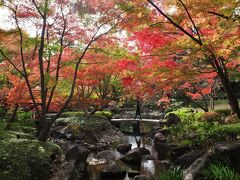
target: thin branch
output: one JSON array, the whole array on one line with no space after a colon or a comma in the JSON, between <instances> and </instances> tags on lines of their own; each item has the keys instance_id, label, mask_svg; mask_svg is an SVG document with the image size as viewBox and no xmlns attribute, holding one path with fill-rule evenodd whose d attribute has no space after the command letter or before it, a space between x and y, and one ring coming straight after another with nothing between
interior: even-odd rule
<instances>
[{"instance_id":1,"label":"thin branch","mask_svg":"<svg viewBox=\"0 0 240 180\"><path fill-rule=\"evenodd\" d=\"M180 4L181 3L185 10L188 15L189 18L193 25L195 30L196 30L199 41L202 43L201 37L200 36L199 29L197 27L190 14L187 7L186 6L183 2L182 0L179 0Z\"/></svg>"},{"instance_id":2,"label":"thin branch","mask_svg":"<svg viewBox=\"0 0 240 180\"><path fill-rule=\"evenodd\" d=\"M155 4L150 0L147 0L159 13L163 16L174 26L185 34L198 44L201 46L204 44L196 38L182 27L173 20L167 15Z\"/></svg>"},{"instance_id":3,"label":"thin branch","mask_svg":"<svg viewBox=\"0 0 240 180\"><path fill-rule=\"evenodd\" d=\"M208 11L209 14L213 14L214 15L228 20L229 18L230 20L230 17L223 14L211 11Z\"/></svg>"}]
</instances>

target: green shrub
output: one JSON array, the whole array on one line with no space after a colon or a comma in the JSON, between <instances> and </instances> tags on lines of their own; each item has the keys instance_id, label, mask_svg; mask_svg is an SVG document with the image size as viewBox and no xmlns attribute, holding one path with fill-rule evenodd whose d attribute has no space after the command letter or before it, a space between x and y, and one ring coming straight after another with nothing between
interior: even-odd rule
<instances>
[{"instance_id":1,"label":"green shrub","mask_svg":"<svg viewBox=\"0 0 240 180\"><path fill-rule=\"evenodd\" d=\"M157 179L158 180L182 180L183 178L183 170L178 166L173 166L175 167L171 167L168 169L163 170L160 175Z\"/></svg>"},{"instance_id":2,"label":"green shrub","mask_svg":"<svg viewBox=\"0 0 240 180\"><path fill-rule=\"evenodd\" d=\"M61 116L61 118L72 117L84 117L85 115L84 111L72 111L74 112L69 111L67 112L63 112Z\"/></svg>"},{"instance_id":3,"label":"green shrub","mask_svg":"<svg viewBox=\"0 0 240 180\"><path fill-rule=\"evenodd\" d=\"M219 163L211 163L204 171L203 173L207 179L220 180L239 180L240 178L239 174L232 168L228 165L226 165Z\"/></svg>"},{"instance_id":4,"label":"green shrub","mask_svg":"<svg viewBox=\"0 0 240 180\"><path fill-rule=\"evenodd\" d=\"M75 117L61 118L57 119L54 125L67 125L76 133L80 132L81 131L88 130L92 130L98 132L104 131L105 130L111 126L111 124L109 121L102 117L96 117L92 116L94 117L89 117L88 119L80 117Z\"/></svg>"},{"instance_id":5,"label":"green shrub","mask_svg":"<svg viewBox=\"0 0 240 180\"><path fill-rule=\"evenodd\" d=\"M113 115L111 111L103 110L104 111L99 111L95 112L95 116L100 117L104 117L108 119L111 119Z\"/></svg>"},{"instance_id":6,"label":"green shrub","mask_svg":"<svg viewBox=\"0 0 240 180\"><path fill-rule=\"evenodd\" d=\"M203 116L204 112L196 112L198 113L194 113L194 116L197 121L201 120L202 116Z\"/></svg>"},{"instance_id":7,"label":"green shrub","mask_svg":"<svg viewBox=\"0 0 240 180\"><path fill-rule=\"evenodd\" d=\"M191 113L195 111L191 108L187 107L184 107L176 110L179 112L186 113Z\"/></svg>"},{"instance_id":8,"label":"green shrub","mask_svg":"<svg viewBox=\"0 0 240 180\"><path fill-rule=\"evenodd\" d=\"M32 112L28 111L29 112L23 111L21 111L17 113L17 119L20 121L28 120L31 119L32 115Z\"/></svg>"},{"instance_id":9,"label":"green shrub","mask_svg":"<svg viewBox=\"0 0 240 180\"><path fill-rule=\"evenodd\" d=\"M5 117L6 113L7 115L7 110L2 107L0 107L0 119L6 118Z\"/></svg>"},{"instance_id":10,"label":"green shrub","mask_svg":"<svg viewBox=\"0 0 240 180\"><path fill-rule=\"evenodd\" d=\"M62 153L61 149L56 145L51 143L47 143L41 142L34 140L25 140L24 139L20 140L0 141L0 175L1 179L12 180L23 180L21 179L30 180L43 180L47 179L50 173L51 165L53 159L53 155L56 156L60 156Z\"/></svg>"}]
</instances>

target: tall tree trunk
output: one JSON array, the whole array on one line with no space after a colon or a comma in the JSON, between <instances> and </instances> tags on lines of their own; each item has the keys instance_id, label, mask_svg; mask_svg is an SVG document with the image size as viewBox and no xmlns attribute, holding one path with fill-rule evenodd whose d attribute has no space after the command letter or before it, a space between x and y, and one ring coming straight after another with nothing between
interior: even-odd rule
<instances>
[{"instance_id":1,"label":"tall tree trunk","mask_svg":"<svg viewBox=\"0 0 240 180\"><path fill-rule=\"evenodd\" d=\"M43 142L47 141L48 135L49 137L50 125L48 124L44 124L40 123L42 124L40 128L41 128L40 131L40 133L38 135L38 139L39 141L43 141ZM40 122L42 121L41 119Z\"/></svg>"},{"instance_id":2,"label":"tall tree trunk","mask_svg":"<svg viewBox=\"0 0 240 180\"><path fill-rule=\"evenodd\" d=\"M238 101L232 90L229 79L224 76L223 76L219 74L220 76L221 81L225 92L229 101L229 104L231 108L233 114L237 114L238 118L240 118L240 110L239 106Z\"/></svg>"},{"instance_id":3,"label":"tall tree trunk","mask_svg":"<svg viewBox=\"0 0 240 180\"><path fill-rule=\"evenodd\" d=\"M238 101L232 90L229 77L227 70L223 61L224 59L220 57L221 58L217 58L213 55L212 54L212 59L210 60L214 63L210 64L217 70L217 73L222 83L224 90L229 101L229 104L231 108L233 114L237 114L237 115L240 120L240 110L239 106Z\"/></svg>"},{"instance_id":4,"label":"tall tree trunk","mask_svg":"<svg viewBox=\"0 0 240 180\"><path fill-rule=\"evenodd\" d=\"M13 112L9 120L9 122L14 122L16 119L17 113L19 106L18 104L15 104Z\"/></svg>"}]
</instances>

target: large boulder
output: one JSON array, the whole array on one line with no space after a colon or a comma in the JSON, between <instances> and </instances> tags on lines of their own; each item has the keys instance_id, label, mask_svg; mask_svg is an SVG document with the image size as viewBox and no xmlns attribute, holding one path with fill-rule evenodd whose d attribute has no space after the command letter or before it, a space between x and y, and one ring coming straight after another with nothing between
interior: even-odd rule
<instances>
[{"instance_id":1,"label":"large boulder","mask_svg":"<svg viewBox=\"0 0 240 180\"><path fill-rule=\"evenodd\" d=\"M67 127L69 126L58 126L51 128L51 133L50 131L51 137L58 139L63 138L67 138L66 134L67 135L72 134L71 130Z\"/></svg>"},{"instance_id":2,"label":"large boulder","mask_svg":"<svg viewBox=\"0 0 240 180\"><path fill-rule=\"evenodd\" d=\"M158 154L158 160L165 160L169 158L169 153L171 149L172 149L174 145L169 143L156 143L155 142L154 147Z\"/></svg>"},{"instance_id":3,"label":"large boulder","mask_svg":"<svg viewBox=\"0 0 240 180\"><path fill-rule=\"evenodd\" d=\"M139 148L135 148L131 150L125 155L121 158L122 161L127 163L134 164L141 164L142 158L142 154Z\"/></svg>"},{"instance_id":4,"label":"large boulder","mask_svg":"<svg viewBox=\"0 0 240 180\"><path fill-rule=\"evenodd\" d=\"M150 155L150 151L145 147L140 147L139 149L141 153L141 155Z\"/></svg>"},{"instance_id":5,"label":"large boulder","mask_svg":"<svg viewBox=\"0 0 240 180\"><path fill-rule=\"evenodd\" d=\"M151 177L147 175L141 174L143 175L139 175L135 176L133 180L151 180Z\"/></svg>"},{"instance_id":6,"label":"large boulder","mask_svg":"<svg viewBox=\"0 0 240 180\"><path fill-rule=\"evenodd\" d=\"M238 169L240 166L240 142L221 142L214 145L213 149L214 155L213 157L219 161L225 162L226 159L228 159L233 167Z\"/></svg>"},{"instance_id":7,"label":"large boulder","mask_svg":"<svg viewBox=\"0 0 240 180\"><path fill-rule=\"evenodd\" d=\"M67 161L71 160L82 161L86 161L87 157L88 157L89 153L88 149L81 145L75 145L71 147L66 151L65 158Z\"/></svg>"},{"instance_id":8,"label":"large boulder","mask_svg":"<svg viewBox=\"0 0 240 180\"><path fill-rule=\"evenodd\" d=\"M103 151L99 152L96 156L96 158L101 159L105 159L107 161L111 161L115 160L115 155L112 151L108 150Z\"/></svg>"},{"instance_id":9,"label":"large boulder","mask_svg":"<svg viewBox=\"0 0 240 180\"><path fill-rule=\"evenodd\" d=\"M190 166L195 160L202 156L206 153L206 151L200 150L195 150L197 151L192 151L185 154L176 159L176 161L174 163L175 165L180 166L184 168L186 168Z\"/></svg>"},{"instance_id":10,"label":"large boulder","mask_svg":"<svg viewBox=\"0 0 240 180\"><path fill-rule=\"evenodd\" d=\"M110 163L109 165L102 170L101 169L100 175L101 179L107 178L106 179L120 178L124 178L126 175L126 170L122 167L114 163Z\"/></svg>"},{"instance_id":11,"label":"large boulder","mask_svg":"<svg viewBox=\"0 0 240 180\"><path fill-rule=\"evenodd\" d=\"M174 147L174 148L170 150L170 154L171 160L174 160L172 161L176 160L176 159L184 154L185 154L193 149L189 146L187 145L183 145L185 146L180 146Z\"/></svg>"},{"instance_id":12,"label":"large boulder","mask_svg":"<svg viewBox=\"0 0 240 180\"><path fill-rule=\"evenodd\" d=\"M95 132L88 130L86 130L84 134L84 141L89 144L95 144L99 142L99 138Z\"/></svg>"},{"instance_id":13,"label":"large boulder","mask_svg":"<svg viewBox=\"0 0 240 180\"><path fill-rule=\"evenodd\" d=\"M123 154L124 154L131 150L132 144L119 144L116 149L118 150L116 151L118 151Z\"/></svg>"},{"instance_id":14,"label":"large boulder","mask_svg":"<svg viewBox=\"0 0 240 180\"><path fill-rule=\"evenodd\" d=\"M161 132L157 132L159 133L155 134L154 138L154 142L155 144L159 143L163 143L167 141L167 139L165 135L164 136Z\"/></svg>"},{"instance_id":15,"label":"large boulder","mask_svg":"<svg viewBox=\"0 0 240 180\"><path fill-rule=\"evenodd\" d=\"M184 176L184 180L191 180L198 179L202 179L203 175L202 177L202 170L208 162L210 157L211 157L213 153L209 152L205 154L194 161L190 166L190 167L185 170Z\"/></svg>"},{"instance_id":16,"label":"large boulder","mask_svg":"<svg viewBox=\"0 0 240 180\"><path fill-rule=\"evenodd\" d=\"M78 162L75 160L71 160L69 161L65 161L55 174L49 179L54 180L72 180L81 179L85 179L87 178L83 176L85 176L86 166L87 165L86 162Z\"/></svg>"}]
</instances>

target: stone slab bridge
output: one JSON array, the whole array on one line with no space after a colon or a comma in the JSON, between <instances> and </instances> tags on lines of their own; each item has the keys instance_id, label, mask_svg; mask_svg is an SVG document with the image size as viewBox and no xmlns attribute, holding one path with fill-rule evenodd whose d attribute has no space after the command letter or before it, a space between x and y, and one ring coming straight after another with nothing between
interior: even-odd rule
<instances>
[{"instance_id":1,"label":"stone slab bridge","mask_svg":"<svg viewBox=\"0 0 240 180\"><path fill-rule=\"evenodd\" d=\"M111 122L116 122L114 123L123 122L153 122L158 123L162 122L162 120L156 119L139 119L130 118L126 119L111 119Z\"/></svg>"}]
</instances>

